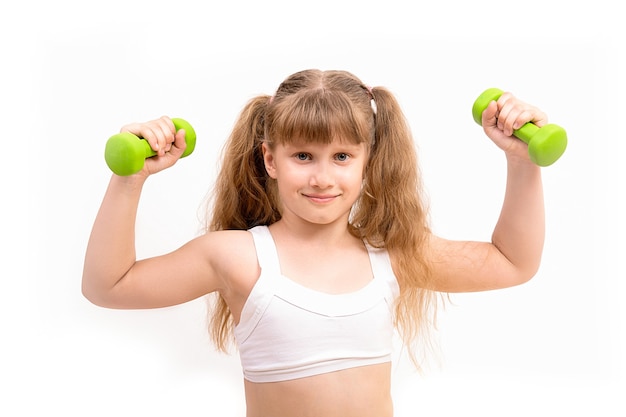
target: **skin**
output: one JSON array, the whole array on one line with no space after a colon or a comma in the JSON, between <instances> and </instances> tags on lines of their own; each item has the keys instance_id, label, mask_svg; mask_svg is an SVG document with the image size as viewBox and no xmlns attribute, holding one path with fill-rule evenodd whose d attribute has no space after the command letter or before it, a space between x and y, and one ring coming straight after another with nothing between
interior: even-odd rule
<instances>
[{"instance_id":1,"label":"skin","mask_svg":"<svg viewBox=\"0 0 626 417\"><path fill-rule=\"evenodd\" d=\"M208 233L194 239L172 252L153 258L137 260L135 249L135 220L142 187L149 176L175 164L185 149L184 130L176 133L170 118L164 117L153 121L128 125L121 129L146 138L158 156L147 160L141 172L128 177L112 176L94 224L86 252L82 285L83 295L96 305L112 308L137 309L154 308L180 304L217 291L223 296L238 323L242 308L260 272L251 235L245 231L224 231ZM278 182L284 218L269 227L277 246L283 274L312 289L331 293L352 292L365 286L372 277L366 250L362 242L348 233L347 225L350 208L358 196L368 153L364 146L336 140L327 145L295 144L263 148L267 173ZM433 235L429 236L426 255L433 261L437 291L450 292L482 291L519 285L533 277L539 267L544 239L544 209L540 168L528 159L526 144L510 135L529 120L540 126L547 122L545 114L506 93L484 111L482 123L485 133L505 153L507 162L507 185L502 209L490 242L456 241ZM270 383L245 382L247 417L261 417L271 415L291 416L392 417L393 411L390 390L390 364L378 364L289 381Z\"/></svg>"}]
</instances>

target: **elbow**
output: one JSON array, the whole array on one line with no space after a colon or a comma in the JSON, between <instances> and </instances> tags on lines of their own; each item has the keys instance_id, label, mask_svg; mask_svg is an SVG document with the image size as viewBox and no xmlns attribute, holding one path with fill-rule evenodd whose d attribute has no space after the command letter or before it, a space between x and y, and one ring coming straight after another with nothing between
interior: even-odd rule
<instances>
[{"instance_id":1,"label":"elbow","mask_svg":"<svg viewBox=\"0 0 626 417\"><path fill-rule=\"evenodd\" d=\"M84 298L88 300L91 303L97 306L102 307L106 307L106 304L100 295L89 286L83 282L81 288L81 292Z\"/></svg>"},{"instance_id":2,"label":"elbow","mask_svg":"<svg viewBox=\"0 0 626 417\"><path fill-rule=\"evenodd\" d=\"M508 251L509 255L497 248L504 257L506 264L505 268L508 284L507 286L517 286L528 282L538 274L541 264L542 255L541 250L523 251Z\"/></svg>"},{"instance_id":3,"label":"elbow","mask_svg":"<svg viewBox=\"0 0 626 417\"><path fill-rule=\"evenodd\" d=\"M525 268L519 270L515 276L515 280L514 285L519 285L527 283L531 280L537 275L539 271L540 263L538 262L535 264L526 266Z\"/></svg>"},{"instance_id":4,"label":"elbow","mask_svg":"<svg viewBox=\"0 0 626 417\"><path fill-rule=\"evenodd\" d=\"M533 260L529 262L524 269L523 274L525 278L525 282L529 281L537 275L539 271L541 266L542 256L542 251L539 251L533 258Z\"/></svg>"},{"instance_id":5,"label":"elbow","mask_svg":"<svg viewBox=\"0 0 626 417\"><path fill-rule=\"evenodd\" d=\"M536 273L531 274L529 273L525 274L524 274L519 277L516 283L516 285L520 285L525 284L532 280L535 277Z\"/></svg>"},{"instance_id":6,"label":"elbow","mask_svg":"<svg viewBox=\"0 0 626 417\"><path fill-rule=\"evenodd\" d=\"M92 284L91 285L89 280L83 277L81 288L82 296L95 306L107 308L113 308L113 305L108 295L109 293L108 291L102 288Z\"/></svg>"},{"instance_id":7,"label":"elbow","mask_svg":"<svg viewBox=\"0 0 626 417\"><path fill-rule=\"evenodd\" d=\"M521 264L508 263L506 269L501 271L501 272L495 280L494 285L491 289L495 289L515 287L527 283L531 280L538 274L540 265L539 262L535 262L529 263L528 262Z\"/></svg>"}]
</instances>

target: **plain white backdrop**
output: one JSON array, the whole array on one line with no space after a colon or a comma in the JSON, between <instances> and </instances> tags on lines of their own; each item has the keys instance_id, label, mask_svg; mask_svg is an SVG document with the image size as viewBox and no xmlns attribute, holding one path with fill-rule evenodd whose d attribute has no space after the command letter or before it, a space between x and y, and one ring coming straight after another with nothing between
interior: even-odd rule
<instances>
[{"instance_id":1,"label":"plain white backdrop","mask_svg":"<svg viewBox=\"0 0 626 417\"><path fill-rule=\"evenodd\" d=\"M440 357L430 359L423 375L415 374L398 348L393 384L396 416L530 416L577 415L624 416L626 345L623 197L624 46L617 9L599 1L579 7L575 2L528 1L514 6L495 1L421 3L357 1L242 1L205 4L183 1L27 2L3 7L0 116L3 120L1 317L2 333L0 414L14 416L64 414L95 416L244 416L244 398L238 356L216 353L207 338L204 300L154 311L112 311L93 306L79 293L83 258L92 223L110 176L103 157L105 141L124 124L168 115L185 118L194 125L199 139L194 153L169 170L151 178L145 187L137 225L137 245L140 258L170 251L200 233L204 199L215 179L220 149L241 107L255 94L271 94L287 75L304 68L349 69L369 85L388 87L397 95L413 128L436 232L450 238L488 240L499 211L504 189L505 159L471 119L471 105L478 94L490 86L509 90L546 111L552 121L567 129L570 145L561 160L544 170L547 219L547 236L542 268L533 280L520 287L486 293L454 295L439 320Z\"/></svg>"}]
</instances>

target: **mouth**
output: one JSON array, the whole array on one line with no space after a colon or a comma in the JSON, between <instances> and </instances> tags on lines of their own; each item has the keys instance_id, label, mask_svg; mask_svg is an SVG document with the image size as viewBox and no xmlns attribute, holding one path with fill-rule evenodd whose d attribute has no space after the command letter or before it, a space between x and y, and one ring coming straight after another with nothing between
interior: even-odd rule
<instances>
[{"instance_id":1,"label":"mouth","mask_svg":"<svg viewBox=\"0 0 626 417\"><path fill-rule=\"evenodd\" d=\"M303 194L307 199L314 203L319 204L326 204L335 201L333 200L339 196L337 195L313 194Z\"/></svg>"}]
</instances>

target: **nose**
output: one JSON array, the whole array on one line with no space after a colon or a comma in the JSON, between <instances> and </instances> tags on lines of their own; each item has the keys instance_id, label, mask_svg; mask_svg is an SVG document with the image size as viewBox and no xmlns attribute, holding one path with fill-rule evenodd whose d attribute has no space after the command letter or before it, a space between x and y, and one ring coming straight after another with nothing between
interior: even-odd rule
<instances>
[{"instance_id":1,"label":"nose","mask_svg":"<svg viewBox=\"0 0 626 417\"><path fill-rule=\"evenodd\" d=\"M309 182L311 186L322 189L330 188L330 187L334 186L334 177L332 168L329 163L321 162L317 164L316 163L311 173Z\"/></svg>"}]
</instances>

